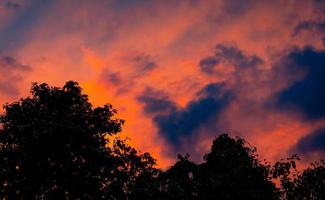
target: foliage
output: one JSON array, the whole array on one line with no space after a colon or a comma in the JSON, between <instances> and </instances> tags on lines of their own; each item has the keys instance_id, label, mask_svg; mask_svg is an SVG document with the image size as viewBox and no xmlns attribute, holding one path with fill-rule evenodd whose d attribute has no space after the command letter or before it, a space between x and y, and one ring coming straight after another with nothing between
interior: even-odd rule
<instances>
[{"instance_id":1,"label":"foliage","mask_svg":"<svg viewBox=\"0 0 325 200\"><path fill-rule=\"evenodd\" d=\"M114 118L116 111L110 104L95 108L89 103L87 95L82 94L82 90L76 82L70 81L65 84L63 88L51 87L46 84L33 84L31 91L31 96L4 106L5 111L0 117L0 199L124 199L128 200L137 199L173 200L180 199L192 200L199 199L237 199L294 200L309 199L318 200L325 199L325 161L315 162L309 167L301 172L296 169L296 161L300 159L296 154L285 160L280 160L272 166L268 163L259 161L256 149L240 138L232 138L226 134L221 135L214 140L210 151L204 157L204 162L198 164L190 160L188 155L183 156L179 155L176 163L165 171L156 168L156 160L147 153L139 154L133 147L129 146L127 141L116 136L121 130L124 120ZM280 183L278 188L274 183L274 179Z\"/></svg>"},{"instance_id":2,"label":"foliage","mask_svg":"<svg viewBox=\"0 0 325 200\"><path fill-rule=\"evenodd\" d=\"M234 139L225 134L220 136L214 141L210 152L204 157L205 161L199 165L189 160L188 156L183 157L179 155L179 160L168 170L162 174L160 178L163 182L165 199L277 199L278 195L276 187L269 177L270 166L261 164L257 159L256 150L247 146L244 140L239 138Z\"/></svg>"},{"instance_id":3,"label":"foliage","mask_svg":"<svg viewBox=\"0 0 325 200\"><path fill-rule=\"evenodd\" d=\"M274 183L270 180L269 175L270 166L260 163L257 156L255 148L249 147L243 139L239 138L234 139L225 134L218 137L213 143L210 153L206 154L205 159L205 163L201 164L200 169L200 173L199 182L201 182L199 190L199 199L209 199L213 198L230 199L277 199L277 192Z\"/></svg>"},{"instance_id":4,"label":"foliage","mask_svg":"<svg viewBox=\"0 0 325 200\"><path fill-rule=\"evenodd\" d=\"M129 185L139 177L146 176L151 173L157 173L153 167L155 160L147 154L140 155L132 148L128 146L121 140L114 140L112 149L107 147L110 141L106 138L120 132L124 121L113 117L116 112L109 103L102 107L93 108L89 102L87 95L81 94L81 89L76 82L69 81L63 88L50 87L46 84L33 84L31 91L32 96L4 106L5 112L0 119L2 126L0 134L0 199L7 199L121 199L126 197Z\"/></svg>"},{"instance_id":5,"label":"foliage","mask_svg":"<svg viewBox=\"0 0 325 200\"><path fill-rule=\"evenodd\" d=\"M298 155L294 155L286 160L281 160L275 163L273 170L273 175L275 178L279 178L281 185L280 191L281 193L281 198L287 200L299 200L303 199L320 200L325 199L325 163L324 159L319 162L314 162L306 169L300 172L296 169L296 160L300 160L299 159Z\"/></svg>"}]
</instances>

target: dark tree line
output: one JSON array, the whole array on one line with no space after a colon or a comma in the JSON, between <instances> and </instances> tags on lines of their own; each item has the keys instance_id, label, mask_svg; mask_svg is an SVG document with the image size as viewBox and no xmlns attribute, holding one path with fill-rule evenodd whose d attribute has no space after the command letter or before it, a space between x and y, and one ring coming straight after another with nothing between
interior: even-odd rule
<instances>
[{"instance_id":1,"label":"dark tree line","mask_svg":"<svg viewBox=\"0 0 325 200\"><path fill-rule=\"evenodd\" d=\"M214 140L210 151L205 155L203 163L198 164L190 160L188 155L184 156L179 155L176 163L166 171L156 168L156 160L147 153L140 154L123 140L115 136L120 132L124 121L113 116L117 112L108 104L102 107L94 107L89 103L87 95L82 94L81 89L76 82L69 81L65 84L63 88L51 87L46 84L33 84L31 91L31 96L4 106L4 112L0 118L0 199L136 199L189 199L241 199L264 200L283 199L292 200L309 199L318 200L325 199L325 165L323 161L314 163L308 168L300 172L296 168L297 156L277 162L272 166L268 163L259 161L255 148L250 146L242 138L232 138L225 134L221 135ZM279 181L279 186L275 185L274 180Z\"/></svg>"}]
</instances>

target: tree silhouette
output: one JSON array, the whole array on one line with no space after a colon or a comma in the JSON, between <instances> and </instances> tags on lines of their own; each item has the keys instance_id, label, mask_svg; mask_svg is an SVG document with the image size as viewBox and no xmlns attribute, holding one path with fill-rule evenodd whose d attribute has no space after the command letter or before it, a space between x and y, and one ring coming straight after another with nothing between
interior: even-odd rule
<instances>
[{"instance_id":1,"label":"tree silhouette","mask_svg":"<svg viewBox=\"0 0 325 200\"><path fill-rule=\"evenodd\" d=\"M153 168L155 161L149 154L140 155L132 148L125 144L123 140L117 139L111 142L106 138L119 132L124 121L113 117L116 112L109 103L103 107L93 108L88 101L88 97L81 93L81 89L76 82L69 81L63 88L50 87L46 84L33 84L31 91L32 96L4 106L5 112L0 119L1 124L0 137L0 199L122 199L126 197L134 181L143 176L152 176L159 171Z\"/></svg>"},{"instance_id":2,"label":"tree silhouette","mask_svg":"<svg viewBox=\"0 0 325 200\"><path fill-rule=\"evenodd\" d=\"M232 138L225 134L221 135L214 140L210 151L204 157L204 163L197 164L189 159L189 155L183 156L179 155L176 163L165 171L155 168L156 160L147 153L139 154L135 149L128 145L126 139L121 139L116 136L121 130L124 121L114 117L116 112L110 104L95 108L89 103L87 95L82 94L81 89L76 82L69 81L62 88L51 87L46 84L33 84L31 91L31 96L4 106L5 111L0 117L0 199L106 199L131 200L136 199L172 200L176 199L195 200L215 199L228 200L236 199L265 200L299 200L304 199L321 200L325 199L325 161L315 162L309 167L301 172L296 169L296 161L299 157L294 155L286 160L280 160L272 166L268 163L259 161L256 149L240 138ZM278 179L281 184L277 189L272 179Z\"/></svg>"},{"instance_id":3,"label":"tree silhouette","mask_svg":"<svg viewBox=\"0 0 325 200\"><path fill-rule=\"evenodd\" d=\"M199 178L198 195L199 199L218 199L216 198L225 199L277 199L278 197L276 188L269 175L270 166L261 163L258 159L255 148L249 147L245 141L240 138L234 139L225 134L218 137L213 143L211 150L211 152L205 155L205 162L199 166Z\"/></svg>"},{"instance_id":4,"label":"tree silhouette","mask_svg":"<svg viewBox=\"0 0 325 200\"><path fill-rule=\"evenodd\" d=\"M184 156L178 155L178 161L171 167L167 170L161 173L157 179L158 185L160 189L159 194L157 199L168 199L172 200L183 199L197 199L196 190L196 180L198 169L198 165L193 162L189 160L189 155Z\"/></svg>"},{"instance_id":5,"label":"tree silhouette","mask_svg":"<svg viewBox=\"0 0 325 200\"><path fill-rule=\"evenodd\" d=\"M268 163L259 161L255 148L250 146L244 139L238 138L231 138L226 133L216 138L213 142L210 152L205 155L203 163L197 164L189 160L189 156L179 156L177 162L170 168L160 174L156 180L156 184L160 189L158 192L160 197L154 199L196 199L200 200L211 199L220 199L224 200L241 199L260 200L258 199L275 200L301 200L305 199L318 200L325 199L325 161L313 162L310 167L300 172L296 169L296 160L300 160L298 156L294 155L286 160L281 160L277 162L272 166ZM280 187L275 187L274 179L279 179Z\"/></svg>"},{"instance_id":6,"label":"tree silhouette","mask_svg":"<svg viewBox=\"0 0 325 200\"><path fill-rule=\"evenodd\" d=\"M310 167L309 167L303 171L300 175L298 175L296 180L295 181L295 187L293 193L292 191L294 197L289 199L295 199L293 200L302 199L323 200L325 199L325 161L320 161L322 162L313 162Z\"/></svg>"},{"instance_id":7,"label":"tree silhouette","mask_svg":"<svg viewBox=\"0 0 325 200\"><path fill-rule=\"evenodd\" d=\"M297 170L296 165L296 161L301 159L297 155L293 155L292 157L276 162L272 170L273 176L279 179L281 184L280 193L281 191L281 198L287 200L300 200L304 199L317 200L321 200L325 199L325 163L324 159L319 162L312 162L310 166L306 169L301 172Z\"/></svg>"},{"instance_id":8,"label":"tree silhouette","mask_svg":"<svg viewBox=\"0 0 325 200\"><path fill-rule=\"evenodd\" d=\"M161 173L157 180L161 194L159 199L279 199L279 192L271 180L270 171L272 166L259 162L257 158L256 149L248 146L244 140L239 138L234 139L225 134L219 136L213 143L210 153L206 154L204 163L196 164L189 160L188 156L183 157L179 156L178 161L169 169Z\"/></svg>"}]
</instances>

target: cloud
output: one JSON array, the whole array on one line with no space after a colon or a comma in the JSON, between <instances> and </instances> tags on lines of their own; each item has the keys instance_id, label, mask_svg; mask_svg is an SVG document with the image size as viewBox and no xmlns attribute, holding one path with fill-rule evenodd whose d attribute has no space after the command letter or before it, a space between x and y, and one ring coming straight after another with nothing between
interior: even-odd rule
<instances>
[{"instance_id":1,"label":"cloud","mask_svg":"<svg viewBox=\"0 0 325 200\"><path fill-rule=\"evenodd\" d=\"M109 72L108 70L104 70L102 73L102 79L109 83L111 83L115 85L117 85L121 83L122 82L120 73L118 72Z\"/></svg>"},{"instance_id":2,"label":"cloud","mask_svg":"<svg viewBox=\"0 0 325 200\"><path fill-rule=\"evenodd\" d=\"M5 3L5 7L8 9L12 10L16 10L20 8L21 7L20 4L19 4L15 2L14 2L9 1Z\"/></svg>"},{"instance_id":3,"label":"cloud","mask_svg":"<svg viewBox=\"0 0 325 200\"><path fill-rule=\"evenodd\" d=\"M308 131L302 130L297 134L296 124L305 127L308 122L302 122L294 117L290 120L286 113L262 107L264 101L284 87L289 87L288 74L275 78L270 69L277 52L297 44L301 45L308 44L319 46L319 39L306 31L308 37L291 37L294 26L306 20L317 19L322 13L314 13L321 1L315 7L313 1L301 1L297 2L278 0L269 2L243 1L238 0L226 1L130 1L82 1L78 0L64 1L48 0L44 1L36 0L25 1L11 0L3 0L0 7L0 52L9 52L20 56L19 60L29 63L33 66L33 72L24 77L27 72L16 70L8 82L3 72L0 80L5 81L2 85L1 92L12 93L19 90L27 92L31 81L35 81L58 85L67 80L73 79L80 82L94 104L99 105L108 101L118 107L119 115L128 122L122 132L133 139L135 147L143 151L148 151L165 158L170 156L162 153L170 141L172 146L185 142L190 152L195 148L203 154L205 146L210 146L210 141L216 134L228 129L231 134L242 133L243 136L264 149L266 157L276 155L278 151L287 152L283 149L290 147L295 140ZM224 103L223 97L214 96L207 90L214 90L214 82L227 82L227 86L236 97L234 101ZM95 58L94 63L82 58L83 49L90 49ZM7 1L19 3L21 7L17 11L4 7ZM189 126L191 118L189 113L201 113L200 121ZM153 92L153 94L140 94L147 87L158 88L167 92ZM169 134L161 125L177 127ZM177 114L174 118L182 123L171 125L173 121L172 112ZM279 137L287 138L279 145ZM195 111L194 107L207 108ZM220 44L211 51L213 44ZM295 136L288 136L293 129ZM18 88L15 83L22 81ZM216 92L223 95L226 91ZM139 103L139 94L143 97ZM263 141L257 144L253 140ZM197 94L204 86L208 86ZM274 135L272 131L280 133ZM187 151L186 146L182 150Z\"/></svg>"},{"instance_id":4,"label":"cloud","mask_svg":"<svg viewBox=\"0 0 325 200\"><path fill-rule=\"evenodd\" d=\"M2 56L4 57L0 57L0 93L1 93L8 96L17 96L19 93L19 88L18 86L23 79L24 77L24 73L31 71L31 67L27 65L22 64L13 57L7 56Z\"/></svg>"},{"instance_id":5,"label":"cloud","mask_svg":"<svg viewBox=\"0 0 325 200\"><path fill-rule=\"evenodd\" d=\"M227 13L231 13L230 14L235 16L239 16L246 12L250 10L254 5L252 1L252 0L243 1L239 0L233 0L231 1L224 1L224 8Z\"/></svg>"},{"instance_id":6,"label":"cloud","mask_svg":"<svg viewBox=\"0 0 325 200\"><path fill-rule=\"evenodd\" d=\"M112 71L107 68L104 68L101 73L100 80L108 87L106 88L115 89L115 95L120 95L129 93L133 88L136 84L136 83L131 76L130 78L129 75L120 71Z\"/></svg>"},{"instance_id":7,"label":"cloud","mask_svg":"<svg viewBox=\"0 0 325 200\"><path fill-rule=\"evenodd\" d=\"M137 71L141 74L141 75L146 73L152 70L157 67L157 65L149 55L145 54L141 54L133 57L132 60L133 61Z\"/></svg>"},{"instance_id":8,"label":"cloud","mask_svg":"<svg viewBox=\"0 0 325 200\"><path fill-rule=\"evenodd\" d=\"M294 148L294 151L297 151L297 153L306 154L314 152L319 152L324 151L325 153L325 128L322 128L320 129L308 134L300 139Z\"/></svg>"},{"instance_id":9,"label":"cloud","mask_svg":"<svg viewBox=\"0 0 325 200\"><path fill-rule=\"evenodd\" d=\"M10 11L18 11L19 8L19 14L15 15L10 21L10 23L6 25L4 30L0 32L0 51L7 51L11 50L12 51L17 49L22 44L29 41L32 36L32 33L39 24L41 24L49 10L54 1L50 0L44 1L30 0L32 1L25 1L24 4L20 4L10 1L6 2L5 8Z\"/></svg>"},{"instance_id":10,"label":"cloud","mask_svg":"<svg viewBox=\"0 0 325 200\"><path fill-rule=\"evenodd\" d=\"M292 36L296 36L302 32L303 31L311 31L320 33L324 33L325 31L325 20L318 21L308 20L307 21L303 21L298 24L294 29L292 35Z\"/></svg>"},{"instance_id":11,"label":"cloud","mask_svg":"<svg viewBox=\"0 0 325 200\"><path fill-rule=\"evenodd\" d=\"M300 71L305 73L304 77L300 80L296 81L286 89L280 92L277 96L277 106L279 106L279 109L297 109L302 112L307 119L319 119L325 117L325 108L324 104L325 100L325 51L323 50L317 50L311 47L307 47L303 49L295 49L291 51L288 55L284 57L284 60L287 64L288 69L287 73L296 73Z\"/></svg>"},{"instance_id":12,"label":"cloud","mask_svg":"<svg viewBox=\"0 0 325 200\"><path fill-rule=\"evenodd\" d=\"M215 57L211 56L210 56L208 57L207 57L201 60L199 63L200 68L204 73L209 74L213 73L214 69L219 62L218 61Z\"/></svg>"},{"instance_id":13,"label":"cloud","mask_svg":"<svg viewBox=\"0 0 325 200\"><path fill-rule=\"evenodd\" d=\"M190 101L184 108L173 109L169 114L158 115L153 118L154 122L158 128L160 135L164 137L176 150L180 150L184 137L189 138L194 135L196 130L203 126L208 125L211 119L217 119L225 107L229 104L232 99L232 95L229 91L225 91L225 85L220 83L212 83L203 88L197 95L198 99Z\"/></svg>"},{"instance_id":14,"label":"cloud","mask_svg":"<svg viewBox=\"0 0 325 200\"><path fill-rule=\"evenodd\" d=\"M247 55L241 50L234 46L227 46L219 44L216 48L217 50L215 54L215 57L220 60L227 63L234 65L236 67L254 67L258 65L263 63L262 59L254 55L253 56Z\"/></svg>"},{"instance_id":15,"label":"cloud","mask_svg":"<svg viewBox=\"0 0 325 200\"><path fill-rule=\"evenodd\" d=\"M292 33L292 36L295 37L302 34L303 33L311 33L314 38L316 34L317 35L320 36L323 44L325 47L325 20L323 19L319 19L315 20L307 20L303 21L298 24L297 24ZM322 13L325 12L325 4L322 5L324 9Z\"/></svg>"},{"instance_id":16,"label":"cloud","mask_svg":"<svg viewBox=\"0 0 325 200\"><path fill-rule=\"evenodd\" d=\"M202 72L206 73L207 74L213 74L212 72L214 71L216 66L219 64L223 64L227 66L234 66L235 68L254 67L259 66L257 65L263 64L263 60L255 55L248 55L238 48L234 46L229 46L221 44L217 44L216 47L214 56L210 56L203 59L199 62L199 66Z\"/></svg>"},{"instance_id":17,"label":"cloud","mask_svg":"<svg viewBox=\"0 0 325 200\"><path fill-rule=\"evenodd\" d=\"M113 60L115 59L115 62L109 63L107 64L108 66L101 69L100 80L106 85L110 87L115 89L117 95L125 94L135 88L143 82L153 70L159 66L150 55L143 53L134 52L128 51L129 52L124 52L117 55Z\"/></svg>"},{"instance_id":18,"label":"cloud","mask_svg":"<svg viewBox=\"0 0 325 200\"><path fill-rule=\"evenodd\" d=\"M137 99L139 102L144 104L144 110L146 114L167 114L177 109L177 105L172 101L170 99L166 94L161 91L155 90L152 88L147 88Z\"/></svg>"},{"instance_id":19,"label":"cloud","mask_svg":"<svg viewBox=\"0 0 325 200\"><path fill-rule=\"evenodd\" d=\"M9 56L4 56L0 58L0 65L3 70L7 70L6 71L5 73L9 71L11 72L14 71L26 71L30 70L30 66L24 65L22 64L13 57Z\"/></svg>"}]
</instances>

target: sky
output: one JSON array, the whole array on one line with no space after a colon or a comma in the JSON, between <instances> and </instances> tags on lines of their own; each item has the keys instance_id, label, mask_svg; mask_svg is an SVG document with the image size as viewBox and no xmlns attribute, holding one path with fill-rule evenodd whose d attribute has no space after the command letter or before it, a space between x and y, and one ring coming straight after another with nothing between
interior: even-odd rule
<instances>
[{"instance_id":1,"label":"sky","mask_svg":"<svg viewBox=\"0 0 325 200\"><path fill-rule=\"evenodd\" d=\"M201 0L41 0L0 0L0 104L11 102L29 95L31 82L46 83L55 86L63 86L66 81L72 80L77 81L89 97L92 104L98 107L110 102L118 111L117 117L127 120L120 136L130 138L131 145L142 152L150 152L158 161L158 165L164 168L170 166L175 160L178 153L184 154L189 153L192 160L202 161L204 154L208 152L213 140L222 133L245 138L251 146L256 146L260 157L272 162L296 153L300 155L303 163L325 158L325 1L319 0Z\"/></svg>"}]
</instances>

